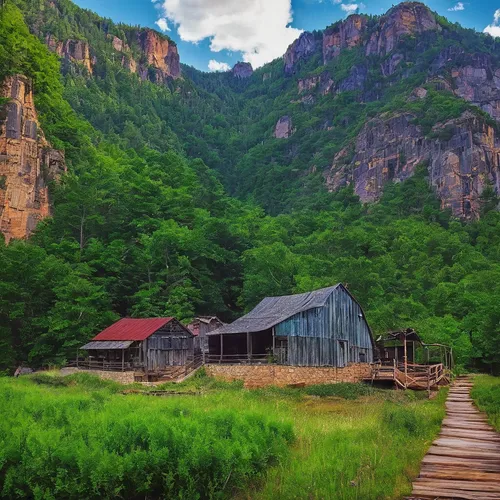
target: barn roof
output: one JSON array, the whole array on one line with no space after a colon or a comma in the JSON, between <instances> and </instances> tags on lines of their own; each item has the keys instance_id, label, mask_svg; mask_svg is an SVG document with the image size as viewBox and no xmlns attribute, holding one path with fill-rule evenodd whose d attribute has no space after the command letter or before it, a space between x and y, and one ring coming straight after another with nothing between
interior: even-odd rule
<instances>
[{"instance_id":1,"label":"barn roof","mask_svg":"<svg viewBox=\"0 0 500 500\"><path fill-rule=\"evenodd\" d=\"M123 318L121 319L104 330L92 339L94 341L143 341L175 318L170 317L164 318L147 318L141 319Z\"/></svg>"},{"instance_id":2,"label":"barn roof","mask_svg":"<svg viewBox=\"0 0 500 500\"><path fill-rule=\"evenodd\" d=\"M300 294L277 297L268 297L264 299L250 312L230 324L225 325L207 334L211 335L252 332L257 332L266 330L282 322L292 316L310 309L323 307L331 293L338 287L345 288L340 283L334 286Z\"/></svg>"}]
</instances>

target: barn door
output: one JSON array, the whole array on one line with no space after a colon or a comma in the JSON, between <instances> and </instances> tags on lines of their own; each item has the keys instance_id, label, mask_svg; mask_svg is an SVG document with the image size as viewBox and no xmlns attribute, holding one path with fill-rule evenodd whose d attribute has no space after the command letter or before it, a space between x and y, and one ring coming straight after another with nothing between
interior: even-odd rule
<instances>
[{"instance_id":1,"label":"barn door","mask_svg":"<svg viewBox=\"0 0 500 500\"><path fill-rule=\"evenodd\" d=\"M278 364L287 364L288 360L288 337L275 337L275 343L274 356Z\"/></svg>"}]
</instances>

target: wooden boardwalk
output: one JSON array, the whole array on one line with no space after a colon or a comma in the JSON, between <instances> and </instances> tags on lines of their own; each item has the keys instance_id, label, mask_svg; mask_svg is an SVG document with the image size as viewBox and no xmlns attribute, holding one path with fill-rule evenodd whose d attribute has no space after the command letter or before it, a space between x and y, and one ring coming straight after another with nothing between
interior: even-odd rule
<instances>
[{"instance_id":1,"label":"wooden boardwalk","mask_svg":"<svg viewBox=\"0 0 500 500\"><path fill-rule=\"evenodd\" d=\"M470 396L472 381L467 378L458 378L451 388L446 403L446 414L439 437L433 443L423 461L419 477L414 481L411 499L437 499L500 500L500 435L488 425L486 417L474 405Z\"/></svg>"}]
</instances>

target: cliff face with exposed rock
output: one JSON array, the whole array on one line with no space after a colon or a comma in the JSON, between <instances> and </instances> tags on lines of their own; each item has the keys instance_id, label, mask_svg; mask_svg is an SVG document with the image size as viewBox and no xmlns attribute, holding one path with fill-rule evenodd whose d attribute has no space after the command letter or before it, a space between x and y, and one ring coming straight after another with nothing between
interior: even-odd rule
<instances>
[{"instance_id":1,"label":"cliff face with exposed rock","mask_svg":"<svg viewBox=\"0 0 500 500\"><path fill-rule=\"evenodd\" d=\"M294 73L298 62L307 58L316 51L317 45L316 40L313 34L308 32L303 32L288 48L283 58L284 60L284 70L285 74L290 75Z\"/></svg>"},{"instance_id":2,"label":"cliff face with exposed rock","mask_svg":"<svg viewBox=\"0 0 500 500\"><path fill-rule=\"evenodd\" d=\"M232 69L232 73L235 78L240 79L245 79L251 77L253 73L253 68L251 64L247 62L237 62Z\"/></svg>"},{"instance_id":3,"label":"cliff face with exposed rock","mask_svg":"<svg viewBox=\"0 0 500 500\"><path fill-rule=\"evenodd\" d=\"M365 16L357 15L352 15L347 19L324 31L322 44L323 50L323 59L325 64L330 60L338 56L343 49L355 47L361 43L363 34L367 24L367 20Z\"/></svg>"},{"instance_id":4,"label":"cliff face with exposed rock","mask_svg":"<svg viewBox=\"0 0 500 500\"><path fill-rule=\"evenodd\" d=\"M49 215L51 210L47 182L58 178L65 169L64 154L51 148L45 139L39 125L37 113L34 104L31 82L21 75L6 78L1 88L1 96L8 98L9 102L0 109L0 230L8 243L11 239L20 239L28 237L40 220Z\"/></svg>"},{"instance_id":5,"label":"cliff face with exposed rock","mask_svg":"<svg viewBox=\"0 0 500 500\"><path fill-rule=\"evenodd\" d=\"M353 185L354 190L363 202L371 202L379 199L387 182L400 182L412 176L419 164L428 164L429 182L436 192L441 201L443 209L449 208L455 216L463 218L476 218L479 212L479 199L486 184L491 183L500 193L500 139L492 127L486 124L483 119L467 111L460 118L436 125L428 138L423 133L421 127L415 124L413 115L406 113L385 118L379 117L369 121L356 138L353 149L347 148L336 155L332 166L325 174L328 187L332 191L347 185Z\"/></svg>"},{"instance_id":6,"label":"cliff face with exposed rock","mask_svg":"<svg viewBox=\"0 0 500 500\"><path fill-rule=\"evenodd\" d=\"M154 78L157 83L163 82L169 77L178 78L181 72L180 67L180 63L178 51L176 45L171 42L154 31L149 29L143 29L138 32L137 37L141 50L145 57L148 65L152 68L155 75Z\"/></svg>"},{"instance_id":7,"label":"cliff face with exposed rock","mask_svg":"<svg viewBox=\"0 0 500 500\"><path fill-rule=\"evenodd\" d=\"M89 45L86 41L69 39L63 42L58 40L52 35L48 34L45 39L46 43L50 50L54 52L59 56L69 61L80 64L87 69L87 70L91 75L93 71L94 60L91 57Z\"/></svg>"}]
</instances>

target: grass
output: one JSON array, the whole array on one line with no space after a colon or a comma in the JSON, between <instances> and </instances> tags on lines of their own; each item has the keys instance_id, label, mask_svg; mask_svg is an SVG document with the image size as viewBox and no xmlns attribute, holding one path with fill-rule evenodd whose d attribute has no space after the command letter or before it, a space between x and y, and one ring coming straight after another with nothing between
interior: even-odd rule
<instances>
[{"instance_id":1,"label":"grass","mask_svg":"<svg viewBox=\"0 0 500 500\"><path fill-rule=\"evenodd\" d=\"M471 394L478 407L488 415L489 422L494 426L496 430L500 432L500 377L496 377L485 375L474 376L474 385Z\"/></svg>"},{"instance_id":2,"label":"grass","mask_svg":"<svg viewBox=\"0 0 500 500\"><path fill-rule=\"evenodd\" d=\"M71 467L73 496L104 497L120 496L131 498L175 495L179 498L222 498L291 499L296 498L397 499L411 492L411 481L418 473L420 461L438 431L444 412L445 389L434 400L427 400L424 393L380 390L358 384L323 385L299 389L269 387L256 390L244 390L239 383L227 383L207 377L202 372L180 384L166 384L161 388L178 390L197 395L146 397L140 394L122 395L123 386L97 380L86 374L71 375L61 382L58 377L35 375L22 380L0 379L0 489L2 497L15 497L16 487L26 496L27 478L32 492L36 482L31 478L43 475L46 486L30 496L41 498L69 498L70 489L57 489L66 479L54 456L64 459ZM156 464L167 476L153 493L146 494L143 477L155 477ZM150 449L144 450L144 439L154 448L155 464L149 462ZM80 495L82 478L90 487ZM107 459L98 458L103 449Z\"/></svg>"}]
</instances>

